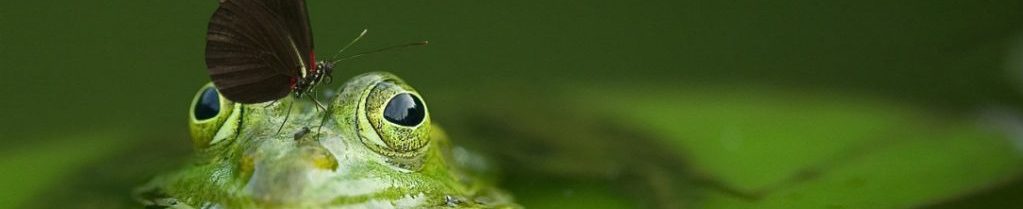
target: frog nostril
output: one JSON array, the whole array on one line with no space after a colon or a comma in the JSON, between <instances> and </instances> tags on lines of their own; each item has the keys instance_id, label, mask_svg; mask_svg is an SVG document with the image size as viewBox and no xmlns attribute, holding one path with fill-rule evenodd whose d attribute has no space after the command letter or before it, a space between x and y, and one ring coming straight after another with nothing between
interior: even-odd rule
<instances>
[{"instance_id":1,"label":"frog nostril","mask_svg":"<svg viewBox=\"0 0 1023 209\"><path fill-rule=\"evenodd\" d=\"M332 171L337 170L338 164L333 155L329 151L322 147L314 147L307 150L308 154L308 158L313 166L320 169L328 170Z\"/></svg>"}]
</instances>

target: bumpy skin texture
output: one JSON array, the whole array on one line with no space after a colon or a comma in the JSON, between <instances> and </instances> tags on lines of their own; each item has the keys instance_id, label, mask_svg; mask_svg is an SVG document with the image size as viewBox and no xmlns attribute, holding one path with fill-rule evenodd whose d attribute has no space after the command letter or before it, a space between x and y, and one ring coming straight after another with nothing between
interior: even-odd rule
<instances>
[{"instance_id":1,"label":"bumpy skin texture","mask_svg":"<svg viewBox=\"0 0 1023 209\"><path fill-rule=\"evenodd\" d=\"M382 119L382 110L390 98L399 93L420 94L392 74L375 72L357 76L345 84L338 95L322 110L306 99L296 100L290 97L269 103L245 105L231 102L221 97L219 115L205 120L190 119L193 139L197 152L195 161L179 171L160 176L136 191L137 198L148 206L175 208L417 208L428 207L489 208L517 208L509 196L451 163L448 141L441 130L431 124L428 110L422 122L415 126L401 126Z\"/></svg>"}]
</instances>

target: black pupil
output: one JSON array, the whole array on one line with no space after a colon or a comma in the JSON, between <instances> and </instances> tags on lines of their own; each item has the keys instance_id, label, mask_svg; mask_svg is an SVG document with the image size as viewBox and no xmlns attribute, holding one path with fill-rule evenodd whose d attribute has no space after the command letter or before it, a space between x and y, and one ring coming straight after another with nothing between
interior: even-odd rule
<instances>
[{"instance_id":1,"label":"black pupil","mask_svg":"<svg viewBox=\"0 0 1023 209\"><path fill-rule=\"evenodd\" d=\"M393 123L405 126L414 126L419 124L425 119L425 108L419 98L408 93L404 93L397 95L390 100L384 110L384 117L389 121Z\"/></svg>"},{"instance_id":2,"label":"black pupil","mask_svg":"<svg viewBox=\"0 0 1023 209\"><path fill-rule=\"evenodd\" d=\"M220 110L220 104L218 92L213 88L207 88L200 96L199 101L197 101L194 108L194 112L196 119L200 120L204 120L212 118L218 114Z\"/></svg>"}]
</instances>

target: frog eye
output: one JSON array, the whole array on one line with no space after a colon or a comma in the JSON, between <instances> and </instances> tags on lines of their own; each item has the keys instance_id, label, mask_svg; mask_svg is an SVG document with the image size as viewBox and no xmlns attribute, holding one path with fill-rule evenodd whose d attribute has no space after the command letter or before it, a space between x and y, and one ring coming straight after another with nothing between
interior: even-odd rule
<instances>
[{"instance_id":1,"label":"frog eye","mask_svg":"<svg viewBox=\"0 0 1023 209\"><path fill-rule=\"evenodd\" d=\"M373 85L366 95L360 116L360 130L372 130L372 132L361 133L363 143L378 153L390 157L397 162L404 167L415 167L416 158L420 156L429 142L430 124L428 109L421 97L414 89L395 78L384 80Z\"/></svg>"},{"instance_id":2,"label":"frog eye","mask_svg":"<svg viewBox=\"0 0 1023 209\"><path fill-rule=\"evenodd\" d=\"M215 88L204 88L201 92L197 97L193 109L193 117L198 120L207 120L214 117L221 111L219 94Z\"/></svg>"},{"instance_id":3,"label":"frog eye","mask_svg":"<svg viewBox=\"0 0 1023 209\"><path fill-rule=\"evenodd\" d=\"M425 108L418 96L408 93L402 93L396 95L389 100L383 112L383 116L388 122L404 126L416 126L425 120Z\"/></svg>"},{"instance_id":4,"label":"frog eye","mask_svg":"<svg viewBox=\"0 0 1023 209\"><path fill-rule=\"evenodd\" d=\"M208 84L199 90L193 99L189 113L190 117L189 123L191 131L192 139L194 145L199 148L205 147L216 143L227 137L228 133L220 133L225 126L229 118L237 118L235 104L229 100L225 99L212 84Z\"/></svg>"}]
</instances>

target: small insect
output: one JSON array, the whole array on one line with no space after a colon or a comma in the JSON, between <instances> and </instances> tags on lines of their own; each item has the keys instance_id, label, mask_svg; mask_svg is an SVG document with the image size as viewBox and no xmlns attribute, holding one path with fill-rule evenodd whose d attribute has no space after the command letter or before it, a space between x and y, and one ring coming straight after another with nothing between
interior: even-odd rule
<instances>
[{"instance_id":1,"label":"small insect","mask_svg":"<svg viewBox=\"0 0 1023 209\"><path fill-rule=\"evenodd\" d=\"M298 141L303 137L308 134L311 130L307 127L302 127L302 128L295 132L293 135L294 140Z\"/></svg>"}]
</instances>

